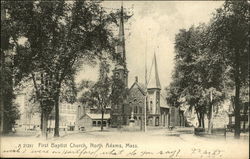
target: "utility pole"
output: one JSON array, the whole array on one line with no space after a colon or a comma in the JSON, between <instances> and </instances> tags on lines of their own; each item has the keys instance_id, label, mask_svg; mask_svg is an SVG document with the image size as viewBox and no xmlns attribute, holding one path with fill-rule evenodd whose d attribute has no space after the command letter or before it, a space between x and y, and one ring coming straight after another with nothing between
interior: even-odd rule
<instances>
[{"instance_id":1,"label":"utility pole","mask_svg":"<svg viewBox=\"0 0 250 159\"><path fill-rule=\"evenodd\" d=\"M211 89L210 94L210 108L211 106L210 111L210 118L209 116L210 120L209 125L208 131L209 129L208 133L211 134L212 134L213 120L213 103L212 105L213 97L213 93L212 95L213 91Z\"/></svg>"},{"instance_id":2,"label":"utility pole","mask_svg":"<svg viewBox=\"0 0 250 159\"><path fill-rule=\"evenodd\" d=\"M145 95L144 110L144 132L148 131L147 130L147 114L146 116L147 112L147 37L148 31L146 34L146 40L145 55Z\"/></svg>"}]
</instances>

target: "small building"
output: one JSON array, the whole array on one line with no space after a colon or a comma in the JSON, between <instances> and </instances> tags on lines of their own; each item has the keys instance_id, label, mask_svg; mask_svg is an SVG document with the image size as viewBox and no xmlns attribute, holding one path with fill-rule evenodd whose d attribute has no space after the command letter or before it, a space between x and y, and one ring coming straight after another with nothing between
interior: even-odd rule
<instances>
[{"instance_id":1,"label":"small building","mask_svg":"<svg viewBox=\"0 0 250 159\"><path fill-rule=\"evenodd\" d=\"M81 130L88 130L94 128L101 127L102 115L101 113L95 114L91 113L87 113L83 115L79 118L78 123L78 129ZM108 127L110 124L110 114L106 114L105 112L103 119L103 125L104 127Z\"/></svg>"}]
</instances>

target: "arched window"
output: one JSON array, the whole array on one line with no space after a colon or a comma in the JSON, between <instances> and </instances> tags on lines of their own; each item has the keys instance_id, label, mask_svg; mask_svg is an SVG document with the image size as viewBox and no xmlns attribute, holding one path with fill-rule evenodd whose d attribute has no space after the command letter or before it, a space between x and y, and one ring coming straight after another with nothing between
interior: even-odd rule
<instances>
[{"instance_id":1,"label":"arched window","mask_svg":"<svg viewBox=\"0 0 250 159\"><path fill-rule=\"evenodd\" d=\"M139 112L137 111L138 107L136 105L135 108L134 113L135 113Z\"/></svg>"}]
</instances>

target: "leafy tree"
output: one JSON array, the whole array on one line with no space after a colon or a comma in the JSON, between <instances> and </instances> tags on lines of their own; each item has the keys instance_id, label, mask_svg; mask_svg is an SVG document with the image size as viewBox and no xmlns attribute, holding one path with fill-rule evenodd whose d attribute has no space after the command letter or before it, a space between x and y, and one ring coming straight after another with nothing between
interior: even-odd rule
<instances>
[{"instance_id":1,"label":"leafy tree","mask_svg":"<svg viewBox=\"0 0 250 159\"><path fill-rule=\"evenodd\" d=\"M204 127L204 115L206 111L205 107L203 103L199 102L202 98L201 94L203 90L202 83L201 75L200 66L198 66L198 58L200 53L201 47L201 39L203 31L204 25L199 28L191 27L188 31L184 30L180 30L180 33L176 35L176 42L175 46L176 52L176 65L174 75L174 79L176 79L171 86L175 88L170 88L170 90L176 90L174 94L175 96L175 104L181 104L178 102L181 97L185 97L187 104L190 105L190 110L193 106L195 108L199 122L199 126Z\"/></svg>"},{"instance_id":2,"label":"leafy tree","mask_svg":"<svg viewBox=\"0 0 250 159\"><path fill-rule=\"evenodd\" d=\"M99 69L99 77L97 82L95 83L94 84L88 81L83 81L81 84L81 89L86 89L79 99L81 103L85 104L87 103L89 107L96 108L101 112L101 130L103 130L103 121L105 112L108 105L110 105L111 84L111 81L109 77L108 76L110 66L105 58L103 59L101 59Z\"/></svg>"},{"instance_id":3,"label":"leafy tree","mask_svg":"<svg viewBox=\"0 0 250 159\"><path fill-rule=\"evenodd\" d=\"M10 17L9 26L10 26L9 30L14 30L13 34L11 35L16 46L19 57L22 58L18 44L18 35L16 32L27 39L25 46L25 59L21 59L22 61L26 61L26 67L20 67L20 79L22 78L24 73L31 74L39 101L43 112L42 118L44 118L46 126L47 116L55 106L55 132L54 136L59 136L59 101L61 88L67 77L69 78L73 76L77 70L78 67L83 63L87 64L94 61L98 57L101 55L103 49L110 53L114 52L113 36L110 25L113 21L112 17L104 11L99 2L87 1L80 1L76 0L72 4L64 1L56 2L41 1L35 2L31 1L21 2L16 2L8 1L6 3Z\"/></svg>"},{"instance_id":4,"label":"leafy tree","mask_svg":"<svg viewBox=\"0 0 250 159\"><path fill-rule=\"evenodd\" d=\"M108 78L109 69L109 65L105 59L102 62L101 60L99 74L99 78L97 82L94 87L95 92L94 90L93 96L97 99L99 108L101 111L102 116L101 121L101 130L103 130L103 122L104 114L108 105L110 105L110 100L111 86L111 82L109 76Z\"/></svg>"},{"instance_id":5,"label":"leafy tree","mask_svg":"<svg viewBox=\"0 0 250 159\"><path fill-rule=\"evenodd\" d=\"M227 77L234 82L233 86L235 91L235 108L234 112L235 116L235 137L238 138L240 137L240 100L241 88L249 84L249 29L250 25L249 20L249 2L244 0L245 1L226 1L222 8L217 9L211 22L209 29L210 36L207 37L210 42L209 48L212 50L210 56L214 58L215 57L223 62L220 63L227 69Z\"/></svg>"},{"instance_id":6,"label":"leafy tree","mask_svg":"<svg viewBox=\"0 0 250 159\"><path fill-rule=\"evenodd\" d=\"M7 31L6 33L7 26L5 25L8 21L5 8L1 0L1 38L0 67L1 65L0 74L0 119L1 124L0 122L1 129L0 127L0 133L4 134L10 132L12 127L15 123L15 120L19 118L20 116L18 108L18 105L14 104L15 95L14 92L14 87L13 72L14 74L13 50L10 44L10 41L9 36Z\"/></svg>"},{"instance_id":7,"label":"leafy tree","mask_svg":"<svg viewBox=\"0 0 250 159\"><path fill-rule=\"evenodd\" d=\"M11 128L14 126L15 122L19 117L19 112L17 107L18 106L14 104L15 94L14 95L13 81L13 68L12 61L5 53L1 48L1 55L3 55L1 61L1 72L0 70L1 76L1 82L0 86L1 92L1 100L0 98L1 106L1 133L5 134L11 131ZM5 60L8 59L9 59L9 61Z\"/></svg>"},{"instance_id":8,"label":"leafy tree","mask_svg":"<svg viewBox=\"0 0 250 159\"><path fill-rule=\"evenodd\" d=\"M182 103L184 98L190 109L194 108L196 112L199 123L199 127L205 127L204 118L207 113L209 121L209 132L211 129L210 125L211 117L211 109L212 107L209 96L211 90L214 90L214 101L213 105L218 105L223 99L223 72L223 68L217 58L212 59L209 55L210 51L207 47L207 43L205 38L204 38L207 33L207 25L202 24L197 27L192 26L189 30L180 30L180 33L176 35L176 42L175 46L176 54L175 61L176 59L176 64L175 69L173 75L173 81L168 89L168 95L167 99L170 104L179 107Z\"/></svg>"},{"instance_id":9,"label":"leafy tree","mask_svg":"<svg viewBox=\"0 0 250 159\"><path fill-rule=\"evenodd\" d=\"M99 76L98 80L97 82L87 81L83 80L80 84L79 89L78 87L78 92L79 92L83 91L78 100L81 103L89 107L90 108L97 108L102 114L102 119L104 114L108 105L116 105L116 108L120 111L121 115L123 111L123 108L125 105L124 97L127 97L128 91L123 81L112 76L111 79L108 75L109 69L110 68L108 63L105 60L100 63ZM117 122L119 123L118 127L120 127L122 123L122 118ZM119 109L118 106L123 106Z\"/></svg>"},{"instance_id":10,"label":"leafy tree","mask_svg":"<svg viewBox=\"0 0 250 159\"><path fill-rule=\"evenodd\" d=\"M177 79L170 85L169 92L169 102L178 102L181 97L185 97L186 101L190 106L194 105L196 112L199 112L197 119L204 118L204 113L208 114L209 124L209 132L211 129L212 105L218 106L232 87L234 87L235 93L235 119L236 123L235 136L237 139L240 135L240 99L244 99L244 91L240 90L245 88L249 83L249 69L248 65L249 49L249 2L245 1L226 1L222 8L218 8L211 21L208 25L201 25L197 28L191 27L188 31L184 30L180 30L180 33L176 35L176 43L175 47L176 51L176 65L173 79ZM213 92L213 101L209 100L209 96L211 96L211 92ZM204 126L203 121L199 122L199 126Z\"/></svg>"}]
</instances>

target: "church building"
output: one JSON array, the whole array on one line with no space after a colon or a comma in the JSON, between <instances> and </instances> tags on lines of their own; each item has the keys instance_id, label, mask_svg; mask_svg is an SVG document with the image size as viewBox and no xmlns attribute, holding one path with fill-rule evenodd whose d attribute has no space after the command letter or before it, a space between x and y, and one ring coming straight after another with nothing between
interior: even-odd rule
<instances>
[{"instance_id":1,"label":"church building","mask_svg":"<svg viewBox=\"0 0 250 159\"><path fill-rule=\"evenodd\" d=\"M133 125L143 127L143 123L144 123L146 117L146 121L148 126L168 126L170 123L170 119L169 110L170 108L166 102L166 100L162 94L161 93L161 86L158 73L157 62L156 56L154 54L153 62L148 82L147 87L143 84L138 81L138 77L135 78L135 82L132 85L129 90L128 100L130 109L129 108L130 112L129 111L130 116L129 121L132 119L136 123ZM146 116L145 115L145 106L146 108ZM146 106L145 104L146 101Z\"/></svg>"},{"instance_id":2,"label":"church building","mask_svg":"<svg viewBox=\"0 0 250 159\"><path fill-rule=\"evenodd\" d=\"M111 105L111 109L110 116L111 127L118 127L119 124L126 125L140 126L142 130L145 125L145 118L147 126L161 126L166 127L171 125L174 126L184 126L184 117L180 117L181 111L179 108L173 107L168 106L165 96L161 92L161 87L159 75L157 65L157 59L154 53L153 62L151 68L149 78L146 80L148 81L146 86L142 84L138 81L138 77L135 78L135 81L129 89L128 96L124 98L123 104L117 105ZM128 88L128 71L126 63L126 56L125 43L124 28L123 11L123 7L121 7L120 21L118 39L119 37L119 42L116 48L116 52L117 56L115 67L113 71L114 77L119 79L124 82L126 89Z\"/></svg>"},{"instance_id":3,"label":"church building","mask_svg":"<svg viewBox=\"0 0 250 159\"><path fill-rule=\"evenodd\" d=\"M161 86L160 81L157 63L157 59L155 53L154 55L152 64L146 84L142 84L136 76L135 80L131 87L128 87L128 74L129 72L127 68L125 42L123 6L122 5L121 9L119 25L118 43L116 47L116 54L115 65L113 71L113 77L117 79L123 83L124 89L128 91L126 96L122 97L122 101L119 102L119 104L112 104L106 109L104 117L104 123L105 127L111 127L118 128L127 126L140 128L142 130L146 127L144 126L153 127L184 126L184 117L183 112L178 108L167 105L166 96L164 96ZM101 114L99 110L95 108L91 108L90 110L86 110L85 106L83 105L78 107L77 114L77 120L76 124L79 129L92 129L100 126L101 120Z\"/></svg>"}]
</instances>

